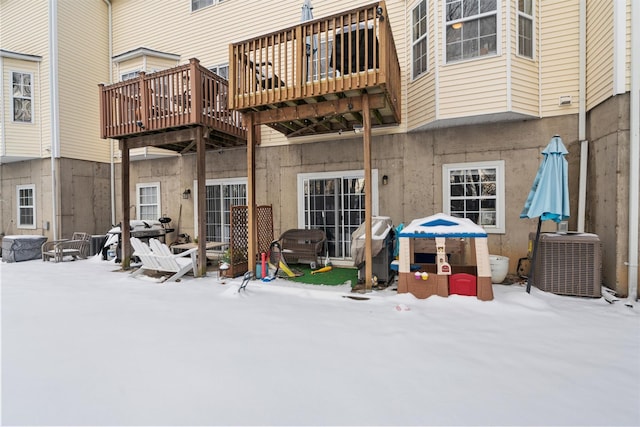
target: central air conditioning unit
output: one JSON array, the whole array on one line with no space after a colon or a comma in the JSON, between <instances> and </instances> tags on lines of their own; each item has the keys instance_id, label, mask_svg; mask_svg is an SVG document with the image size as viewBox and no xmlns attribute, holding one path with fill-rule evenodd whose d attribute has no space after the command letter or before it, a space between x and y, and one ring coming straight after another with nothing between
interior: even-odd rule
<instances>
[{"instance_id":1,"label":"central air conditioning unit","mask_svg":"<svg viewBox=\"0 0 640 427\"><path fill-rule=\"evenodd\" d=\"M535 265L531 266L533 277L533 284L541 290L561 295L592 297L601 297L601 247L599 238L596 234L578 233L541 233L539 237ZM529 247L531 251L536 234L530 232L529 239ZM529 259L533 258L530 252Z\"/></svg>"}]
</instances>

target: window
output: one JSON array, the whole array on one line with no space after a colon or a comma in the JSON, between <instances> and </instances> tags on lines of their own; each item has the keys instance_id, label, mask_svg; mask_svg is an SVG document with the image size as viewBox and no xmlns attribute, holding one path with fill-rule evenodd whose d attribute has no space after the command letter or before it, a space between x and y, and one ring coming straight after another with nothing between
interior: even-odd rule
<instances>
[{"instance_id":1,"label":"window","mask_svg":"<svg viewBox=\"0 0 640 427\"><path fill-rule=\"evenodd\" d=\"M481 226L488 232L505 233L504 214L505 199L504 176L504 161L495 161L487 162L452 164L443 164L443 211L450 215L469 219Z\"/></svg>"},{"instance_id":2,"label":"window","mask_svg":"<svg viewBox=\"0 0 640 427\"><path fill-rule=\"evenodd\" d=\"M17 186L17 208L18 228L36 229L35 196L35 185L30 185L21 185Z\"/></svg>"},{"instance_id":3,"label":"window","mask_svg":"<svg viewBox=\"0 0 640 427\"><path fill-rule=\"evenodd\" d=\"M326 232L329 256L333 258L346 258L350 257L351 234L364 222L365 210L365 202L364 198L366 189L363 171L345 171L341 172L315 173L298 174L298 210L299 214L298 223L299 228L318 228ZM377 215L377 170L373 170L372 176L373 215Z\"/></svg>"},{"instance_id":4,"label":"window","mask_svg":"<svg viewBox=\"0 0 640 427\"><path fill-rule=\"evenodd\" d=\"M137 220L158 220L161 216L160 193L160 183L145 183L136 185L137 201Z\"/></svg>"},{"instance_id":5,"label":"window","mask_svg":"<svg viewBox=\"0 0 640 427\"><path fill-rule=\"evenodd\" d=\"M414 79L428 70L428 51L427 28L427 0L422 0L412 9L412 75Z\"/></svg>"},{"instance_id":6,"label":"window","mask_svg":"<svg viewBox=\"0 0 640 427\"><path fill-rule=\"evenodd\" d=\"M216 4L223 2L225 0L191 0L192 11L196 11L203 8Z\"/></svg>"},{"instance_id":7,"label":"window","mask_svg":"<svg viewBox=\"0 0 640 427\"><path fill-rule=\"evenodd\" d=\"M247 182L246 178L234 178L236 179L213 180L207 180L205 188L206 202L205 211L206 219L205 224L207 241L226 242L230 242L230 231L231 207L238 205L242 206L247 205ZM196 212L195 224L197 229L198 220ZM197 199L194 197L194 203L197 207ZM194 181L194 188L197 188L197 183Z\"/></svg>"},{"instance_id":8,"label":"window","mask_svg":"<svg viewBox=\"0 0 640 427\"><path fill-rule=\"evenodd\" d=\"M209 70L221 77L227 80L228 80L229 72L229 67L228 63L224 64L218 65L209 68Z\"/></svg>"},{"instance_id":9,"label":"window","mask_svg":"<svg viewBox=\"0 0 640 427\"><path fill-rule=\"evenodd\" d=\"M33 77L31 73L12 72L12 106L13 110L12 115L14 122L32 123L33 119L33 107L32 103L33 83Z\"/></svg>"},{"instance_id":10,"label":"window","mask_svg":"<svg viewBox=\"0 0 640 427\"><path fill-rule=\"evenodd\" d=\"M497 54L497 0L446 0L446 61L450 62Z\"/></svg>"},{"instance_id":11,"label":"window","mask_svg":"<svg viewBox=\"0 0 640 427\"><path fill-rule=\"evenodd\" d=\"M533 0L518 0L518 54L528 58L533 58Z\"/></svg>"},{"instance_id":12,"label":"window","mask_svg":"<svg viewBox=\"0 0 640 427\"><path fill-rule=\"evenodd\" d=\"M318 80L327 78L327 76L331 77L335 77L336 73L332 66L327 64L327 61L331 62L331 57L333 46L333 40L321 39L319 42L315 36L313 42L309 36L306 48L307 54L311 61L311 72L312 80ZM311 45L312 43L316 47L312 48Z\"/></svg>"},{"instance_id":13,"label":"window","mask_svg":"<svg viewBox=\"0 0 640 427\"><path fill-rule=\"evenodd\" d=\"M139 76L140 72L139 70L135 70L137 71L132 71L121 75L121 81L124 81L136 78Z\"/></svg>"}]
</instances>

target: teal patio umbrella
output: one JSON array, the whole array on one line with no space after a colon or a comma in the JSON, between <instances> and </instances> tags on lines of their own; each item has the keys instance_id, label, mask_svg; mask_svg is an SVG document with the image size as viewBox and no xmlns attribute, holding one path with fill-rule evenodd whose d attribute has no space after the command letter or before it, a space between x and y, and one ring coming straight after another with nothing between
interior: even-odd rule
<instances>
[{"instance_id":1,"label":"teal patio umbrella","mask_svg":"<svg viewBox=\"0 0 640 427\"><path fill-rule=\"evenodd\" d=\"M568 181L568 164L565 156L568 152L559 135L555 135L542 152L544 157L534 180L533 185L525 203L524 208L519 218L539 218L533 249L531 265L527 286L528 294L534 278L533 274L536 258L537 249L542 221L551 220L558 223L567 219L570 215Z\"/></svg>"}]
</instances>

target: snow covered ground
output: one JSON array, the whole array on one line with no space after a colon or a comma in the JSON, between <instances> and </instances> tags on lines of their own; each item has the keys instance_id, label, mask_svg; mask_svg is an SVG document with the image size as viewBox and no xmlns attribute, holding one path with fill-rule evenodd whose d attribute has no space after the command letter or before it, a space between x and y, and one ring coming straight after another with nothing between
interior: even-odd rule
<instances>
[{"instance_id":1,"label":"snow covered ground","mask_svg":"<svg viewBox=\"0 0 640 427\"><path fill-rule=\"evenodd\" d=\"M245 292L238 294L239 278L221 284L215 276L199 279L185 277L180 283L158 284L148 278L134 279L110 261L92 260L58 263L35 261L1 264L2 296L2 425L602 425L640 425L640 305L630 309L620 302L558 296L533 289L529 296L521 285L494 285L495 301L483 302L469 296L433 297L423 300L389 291L372 292L366 301L344 298L350 288L298 285L280 279L270 283L252 281Z\"/></svg>"}]
</instances>

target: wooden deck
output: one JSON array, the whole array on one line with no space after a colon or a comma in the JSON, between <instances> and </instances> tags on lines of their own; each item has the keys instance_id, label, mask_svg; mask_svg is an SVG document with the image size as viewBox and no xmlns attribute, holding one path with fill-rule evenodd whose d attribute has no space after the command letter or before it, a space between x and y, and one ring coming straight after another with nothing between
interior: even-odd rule
<instances>
[{"instance_id":1,"label":"wooden deck","mask_svg":"<svg viewBox=\"0 0 640 427\"><path fill-rule=\"evenodd\" d=\"M400 88L400 68L384 1L380 1L335 15L307 22L255 38L232 44L230 48L230 108L244 113L255 112L255 124L265 124L288 136L310 135L351 130L363 125L361 96L368 93L372 117L372 126L399 124L401 115Z\"/></svg>"},{"instance_id":2,"label":"wooden deck","mask_svg":"<svg viewBox=\"0 0 640 427\"><path fill-rule=\"evenodd\" d=\"M195 127L202 127L207 148L215 149L246 144L246 129L243 125L241 114L228 108L228 82L200 65L197 59L191 59L189 64L149 74L141 73L138 78L106 86L100 84L100 99L101 137L117 139L134 138L139 146L152 145L183 153L196 152L193 136Z\"/></svg>"}]
</instances>

